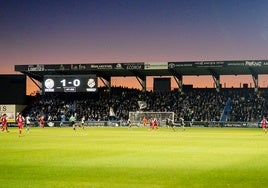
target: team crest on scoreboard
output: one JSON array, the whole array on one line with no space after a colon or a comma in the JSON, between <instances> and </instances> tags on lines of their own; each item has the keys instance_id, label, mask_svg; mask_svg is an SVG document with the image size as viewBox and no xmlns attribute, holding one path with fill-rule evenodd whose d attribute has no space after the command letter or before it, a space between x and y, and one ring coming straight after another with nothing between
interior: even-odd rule
<instances>
[{"instance_id":1,"label":"team crest on scoreboard","mask_svg":"<svg viewBox=\"0 0 268 188\"><path fill-rule=\"evenodd\" d=\"M93 78L89 78L91 79L88 79L87 85L89 85L87 86L91 88L95 87L96 83L94 79Z\"/></svg>"}]
</instances>

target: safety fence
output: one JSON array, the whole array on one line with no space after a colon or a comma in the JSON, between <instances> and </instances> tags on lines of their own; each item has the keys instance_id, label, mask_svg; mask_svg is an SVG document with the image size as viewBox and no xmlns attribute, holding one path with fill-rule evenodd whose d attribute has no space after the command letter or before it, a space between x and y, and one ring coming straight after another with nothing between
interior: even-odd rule
<instances>
[{"instance_id":1,"label":"safety fence","mask_svg":"<svg viewBox=\"0 0 268 188\"><path fill-rule=\"evenodd\" d=\"M184 123L179 122L175 122L171 124L160 123L160 127L170 126L174 126L197 127L227 127L256 128L261 127L260 123L256 122L231 122L227 121L223 122L217 121L184 121ZM84 126L112 126L116 127L121 126L129 126L129 124L125 121L85 121ZM71 122L49 121L45 122L45 126L50 127L67 127L71 126ZM140 127L138 126L143 126L141 122L132 122L132 125L135 126ZM35 122L31 122L30 126L33 127L38 127L39 125L37 121ZM18 125L15 123L8 123L9 128L10 127L15 127ZM79 121L75 123L78 127L79 126L83 124Z\"/></svg>"}]
</instances>

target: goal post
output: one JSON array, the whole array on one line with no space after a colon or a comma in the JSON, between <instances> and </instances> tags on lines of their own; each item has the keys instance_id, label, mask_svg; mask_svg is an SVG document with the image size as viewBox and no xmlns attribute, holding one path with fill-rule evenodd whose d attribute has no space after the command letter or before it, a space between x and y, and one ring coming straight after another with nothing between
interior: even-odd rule
<instances>
[{"instance_id":1,"label":"goal post","mask_svg":"<svg viewBox=\"0 0 268 188\"><path fill-rule=\"evenodd\" d=\"M150 112L142 111L139 111L135 112L129 112L129 118L131 122L132 123L137 125L141 124L144 117L148 120L152 118L156 118L160 124L160 126L166 125L166 120L168 119L174 122L174 112Z\"/></svg>"}]
</instances>

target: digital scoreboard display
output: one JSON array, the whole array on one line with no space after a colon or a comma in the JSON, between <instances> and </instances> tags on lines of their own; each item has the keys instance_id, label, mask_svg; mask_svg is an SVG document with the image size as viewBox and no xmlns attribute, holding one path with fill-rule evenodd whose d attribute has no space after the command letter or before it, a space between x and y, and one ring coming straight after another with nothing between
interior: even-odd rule
<instances>
[{"instance_id":1,"label":"digital scoreboard display","mask_svg":"<svg viewBox=\"0 0 268 188\"><path fill-rule=\"evenodd\" d=\"M97 90L97 79L96 75L45 75L44 78L42 85L43 87L43 91L46 92L96 92Z\"/></svg>"}]
</instances>

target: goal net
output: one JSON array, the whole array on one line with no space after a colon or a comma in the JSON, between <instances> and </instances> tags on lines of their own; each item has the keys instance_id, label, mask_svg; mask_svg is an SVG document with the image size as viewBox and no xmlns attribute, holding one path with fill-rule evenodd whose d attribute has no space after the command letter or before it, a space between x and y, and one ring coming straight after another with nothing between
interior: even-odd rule
<instances>
[{"instance_id":1,"label":"goal net","mask_svg":"<svg viewBox=\"0 0 268 188\"><path fill-rule=\"evenodd\" d=\"M152 118L156 118L160 124L160 126L166 125L166 120L168 119L174 122L174 112L152 112L138 111L136 112L129 112L129 118L131 122L132 123L137 125L141 124L144 117L148 120Z\"/></svg>"}]
</instances>

